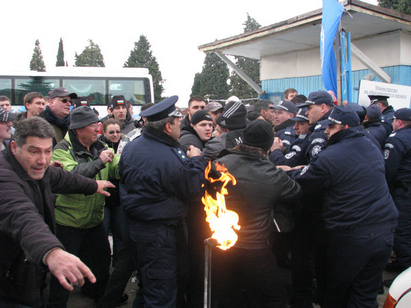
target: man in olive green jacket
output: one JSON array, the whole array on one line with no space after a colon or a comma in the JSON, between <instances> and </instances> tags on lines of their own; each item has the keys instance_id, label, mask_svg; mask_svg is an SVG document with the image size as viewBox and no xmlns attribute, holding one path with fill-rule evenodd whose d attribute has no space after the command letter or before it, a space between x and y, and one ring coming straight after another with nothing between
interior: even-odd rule
<instances>
[{"instance_id":1,"label":"man in olive green jacket","mask_svg":"<svg viewBox=\"0 0 411 308\"><path fill-rule=\"evenodd\" d=\"M55 212L57 225L57 236L69 252L83 257L95 274L97 281L94 285L86 284L82 289L82 293L89 295L96 300L102 296L109 276L110 256L111 254L108 239L105 234L104 228L102 224L104 213L104 206L105 198L96 194L88 196L77 194L59 194L57 199ZM71 111L71 122L68 133L65 138L56 145L53 154L53 161L59 161L64 169L97 180L112 178L119 178L118 169L119 155L108 149L97 139L99 130L99 120L92 110L88 106L83 106ZM64 306L67 302L69 293L52 277L50 285L50 297L47 308Z\"/></svg>"}]
</instances>

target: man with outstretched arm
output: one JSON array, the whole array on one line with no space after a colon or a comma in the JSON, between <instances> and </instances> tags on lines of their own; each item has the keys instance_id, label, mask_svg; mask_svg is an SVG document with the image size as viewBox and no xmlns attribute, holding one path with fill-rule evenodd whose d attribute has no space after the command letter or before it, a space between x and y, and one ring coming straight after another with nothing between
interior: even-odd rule
<instances>
[{"instance_id":1,"label":"man with outstretched arm","mask_svg":"<svg viewBox=\"0 0 411 308\"><path fill-rule=\"evenodd\" d=\"M49 269L67 290L73 290L73 285L83 285L85 277L94 283L96 280L92 272L77 257L66 252L63 246L54 234L56 226L55 222L53 193L79 193L88 195L98 193L105 195L110 195L103 189L114 186L109 181L95 181L50 165L52 153L52 139L54 135L54 130L48 122L38 116L20 121L16 126L14 138L0 154L0 188L2 192L0 196L0 259L0 307L33 307L40 302L40 291L43 273Z\"/></svg>"}]
</instances>

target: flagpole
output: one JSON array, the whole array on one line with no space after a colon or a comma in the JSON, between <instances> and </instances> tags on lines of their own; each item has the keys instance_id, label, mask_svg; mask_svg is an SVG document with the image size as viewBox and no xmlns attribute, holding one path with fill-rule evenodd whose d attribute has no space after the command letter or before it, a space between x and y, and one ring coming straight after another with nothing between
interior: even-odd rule
<instances>
[{"instance_id":1,"label":"flagpole","mask_svg":"<svg viewBox=\"0 0 411 308\"><path fill-rule=\"evenodd\" d=\"M337 57L336 55L337 69L337 91L336 95L337 99L337 104L340 105L342 104L342 91L341 64L341 52L343 52L341 49L341 43L340 45L341 39L341 34L342 28L341 23L340 21L336 38L336 47L337 53L336 51Z\"/></svg>"}]
</instances>

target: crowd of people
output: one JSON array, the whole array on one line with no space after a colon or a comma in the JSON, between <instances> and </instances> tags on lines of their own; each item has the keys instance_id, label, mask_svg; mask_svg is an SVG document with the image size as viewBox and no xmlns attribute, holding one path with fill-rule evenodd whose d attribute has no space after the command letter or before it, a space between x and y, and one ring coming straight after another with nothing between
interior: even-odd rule
<instances>
[{"instance_id":1,"label":"crowd of people","mask_svg":"<svg viewBox=\"0 0 411 308\"><path fill-rule=\"evenodd\" d=\"M411 134L411 108L392 109L386 96L370 96L370 105L366 108L352 102L337 106L335 97L326 91L314 91L306 97L293 88L284 91L284 100L277 104L266 99L247 107L235 95L222 104L196 96L190 97L185 116L176 105L178 97L172 96L156 104L150 103L142 106L139 120L134 120L131 102L121 95L113 96L108 105L108 115L101 120L86 99L59 87L51 90L46 98L33 91L24 97L26 112L16 115L11 112L10 99L0 96L0 186L2 190L0 205L0 307L13 308L41 307L64 308L74 287L81 287L81 292L95 300L97 307L115 307L129 298L123 290L134 271L139 279L133 307L204 307L204 241L212 236L201 199L206 192L214 197L222 184L218 180L222 173L220 166L224 166L237 182L227 184L226 207L239 215L236 245L227 250L213 249L211 284L211 307L277 307L312 308L314 302L325 308L362 307L378 307L377 295L382 286L383 269L404 270L411 266ZM50 286L49 299L42 296L47 282ZM110 233L114 241L111 249L108 238Z\"/></svg>"}]
</instances>

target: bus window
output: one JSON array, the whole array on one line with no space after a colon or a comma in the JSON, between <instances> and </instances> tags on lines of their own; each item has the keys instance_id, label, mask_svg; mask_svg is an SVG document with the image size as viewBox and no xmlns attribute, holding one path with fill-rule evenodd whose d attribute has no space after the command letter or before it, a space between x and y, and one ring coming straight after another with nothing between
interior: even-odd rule
<instances>
[{"instance_id":1,"label":"bus window","mask_svg":"<svg viewBox=\"0 0 411 308\"><path fill-rule=\"evenodd\" d=\"M58 79L49 79L44 77L36 76L37 77L21 78L15 78L15 102L18 104L23 104L23 100L25 95L30 92L40 92L43 96L47 96L50 90L54 88L59 86L59 82Z\"/></svg>"},{"instance_id":2,"label":"bus window","mask_svg":"<svg viewBox=\"0 0 411 308\"><path fill-rule=\"evenodd\" d=\"M135 105L142 105L146 103L151 101L149 97L151 92L146 92L145 83L145 79L135 80L123 80L117 79L119 80L109 79L109 94L111 98L115 95L123 95L126 99L131 101Z\"/></svg>"},{"instance_id":3,"label":"bus window","mask_svg":"<svg viewBox=\"0 0 411 308\"><path fill-rule=\"evenodd\" d=\"M105 96L106 90L105 81L102 79L88 79L84 78L84 79L77 78L75 79L63 79L63 87L67 89L71 93L75 93L79 96L84 96L89 98L90 105L105 105L107 104Z\"/></svg>"},{"instance_id":4,"label":"bus window","mask_svg":"<svg viewBox=\"0 0 411 308\"><path fill-rule=\"evenodd\" d=\"M11 100L12 88L12 79L10 78L0 78L0 95L4 95L10 98Z\"/></svg>"}]
</instances>

